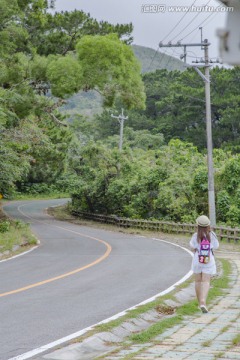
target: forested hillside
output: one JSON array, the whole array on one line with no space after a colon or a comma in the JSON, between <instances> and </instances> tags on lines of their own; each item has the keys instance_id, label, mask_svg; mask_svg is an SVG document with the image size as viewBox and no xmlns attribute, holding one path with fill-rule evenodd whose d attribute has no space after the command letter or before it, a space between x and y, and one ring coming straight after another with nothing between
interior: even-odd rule
<instances>
[{"instance_id":1,"label":"forested hillside","mask_svg":"<svg viewBox=\"0 0 240 360\"><path fill-rule=\"evenodd\" d=\"M170 71L177 70L182 71L186 70L186 68L183 63L183 62L176 58L168 55L143 46L135 45L131 45L131 46L136 57L139 61L141 65L141 69L142 73L147 73L152 72L159 69L165 69ZM101 113L103 109L101 96L95 91L84 92L83 90L69 98L67 104L62 107L61 110L64 114L66 113L70 115L71 120L72 115L81 113L81 114L90 118L96 114Z\"/></svg>"},{"instance_id":2,"label":"forested hillside","mask_svg":"<svg viewBox=\"0 0 240 360\"><path fill-rule=\"evenodd\" d=\"M133 50L135 55L141 63L142 73L153 72L159 69L165 69L171 71L177 70L182 71L186 69L183 62L175 57L165 54L165 52L164 51L160 52L155 50L151 48L146 47L137 45L132 45Z\"/></svg>"},{"instance_id":3,"label":"forested hillside","mask_svg":"<svg viewBox=\"0 0 240 360\"><path fill-rule=\"evenodd\" d=\"M176 221L193 221L198 214L207 213L208 209L204 82L191 68L185 71L160 69L141 75L141 67L130 45L132 41L132 24L112 25L106 22L98 22L89 15L81 11L50 13L48 2L41 0L0 0L0 53L0 192L6 198L21 193L48 193L59 191L74 195L80 209L94 212L139 218L166 219ZM240 68L236 67L232 69L215 68L211 70L211 85L213 132L217 212L217 221L236 226L240 221L240 142L239 138L240 98ZM118 115L123 107L126 119L124 126L123 149L119 152L119 121L110 114ZM84 112L86 105L91 108L91 118ZM76 113L75 99L80 102Z\"/></svg>"},{"instance_id":4,"label":"forested hillside","mask_svg":"<svg viewBox=\"0 0 240 360\"><path fill-rule=\"evenodd\" d=\"M131 49L127 44L131 43L132 24L112 25L106 22L98 22L89 15L81 11L54 13L49 12L49 5L47 0L0 0L0 56L0 134L1 138L0 149L0 193L9 196L16 188L20 191L36 187L43 189L49 189L49 184L54 184L65 171L68 160L68 149L74 137L73 132L58 109L65 103L65 99L82 90L86 91L96 89L101 95L104 105L110 106L117 100L122 102L127 108L136 107L144 107L145 99L143 84L140 74L140 66ZM120 41L123 36L125 41ZM54 6L53 0L50 6Z\"/></svg>"},{"instance_id":5,"label":"forested hillside","mask_svg":"<svg viewBox=\"0 0 240 360\"><path fill-rule=\"evenodd\" d=\"M128 118L125 122L123 151L120 155L118 150L119 134L119 122L111 117L111 113L120 114L120 107L105 110L92 121L82 118L81 123L76 119L75 125L80 139L84 138L85 146L79 146L79 155L75 157L81 161L71 162L73 191L80 208L87 211L111 214L135 218L165 219L184 222L193 222L198 213L208 213L208 195L207 172L205 105L204 83L197 73L190 69L184 72L160 70L143 76L146 93L146 110L124 110ZM217 211L217 220L232 225L238 225L240 218L240 135L240 84L239 80L240 70L237 66L233 69L215 68L211 70L212 106L213 137Z\"/></svg>"}]
</instances>

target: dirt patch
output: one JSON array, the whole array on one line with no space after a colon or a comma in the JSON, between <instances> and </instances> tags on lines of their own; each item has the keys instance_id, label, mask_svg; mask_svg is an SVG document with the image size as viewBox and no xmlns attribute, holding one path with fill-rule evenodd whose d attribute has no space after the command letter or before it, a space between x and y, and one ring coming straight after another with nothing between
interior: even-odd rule
<instances>
[{"instance_id":1,"label":"dirt patch","mask_svg":"<svg viewBox=\"0 0 240 360\"><path fill-rule=\"evenodd\" d=\"M159 305L156 307L156 311L161 314L168 315L173 315L175 313L176 309L170 306L163 305Z\"/></svg>"}]
</instances>

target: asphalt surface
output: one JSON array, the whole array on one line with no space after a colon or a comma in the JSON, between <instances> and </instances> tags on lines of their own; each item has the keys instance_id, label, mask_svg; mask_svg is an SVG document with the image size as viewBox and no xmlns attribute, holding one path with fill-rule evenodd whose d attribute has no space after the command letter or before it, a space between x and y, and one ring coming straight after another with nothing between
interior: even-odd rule
<instances>
[{"instance_id":1,"label":"asphalt surface","mask_svg":"<svg viewBox=\"0 0 240 360\"><path fill-rule=\"evenodd\" d=\"M36 249L24 255L5 262L0 262L0 316L1 320L0 335L0 360L6 360L54 341L92 325L147 299L164 290L181 279L190 270L191 256L181 248L162 242L138 236L109 231L91 227L81 226L55 220L47 215L44 209L63 202L63 200L23 201L11 203L5 206L4 211L13 217L30 223L33 231L42 243Z\"/></svg>"}]
</instances>

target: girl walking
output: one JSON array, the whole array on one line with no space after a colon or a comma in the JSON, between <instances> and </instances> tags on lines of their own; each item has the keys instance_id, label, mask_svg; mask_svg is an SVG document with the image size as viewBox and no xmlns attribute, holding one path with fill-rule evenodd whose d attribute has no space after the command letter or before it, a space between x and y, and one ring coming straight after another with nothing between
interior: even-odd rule
<instances>
[{"instance_id":1,"label":"girl walking","mask_svg":"<svg viewBox=\"0 0 240 360\"><path fill-rule=\"evenodd\" d=\"M194 233L190 241L190 245L194 252L194 256L192 262L192 270L195 276L195 289L198 302L199 306L203 313L207 313L208 311L206 304L208 294L210 286L210 280L212 275L216 274L216 265L213 250L219 248L219 242L217 238L215 233L210 229L210 221L208 217L204 215L200 215L196 221L198 226L196 234Z\"/></svg>"}]
</instances>

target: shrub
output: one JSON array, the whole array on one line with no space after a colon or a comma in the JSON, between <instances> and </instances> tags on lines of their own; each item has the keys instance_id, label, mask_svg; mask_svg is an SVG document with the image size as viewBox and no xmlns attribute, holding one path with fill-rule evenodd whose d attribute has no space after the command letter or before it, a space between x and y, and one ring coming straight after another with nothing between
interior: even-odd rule
<instances>
[{"instance_id":1,"label":"shrub","mask_svg":"<svg viewBox=\"0 0 240 360\"><path fill-rule=\"evenodd\" d=\"M9 231L10 227L10 222L8 221L4 221L0 222L0 232L3 233Z\"/></svg>"}]
</instances>

